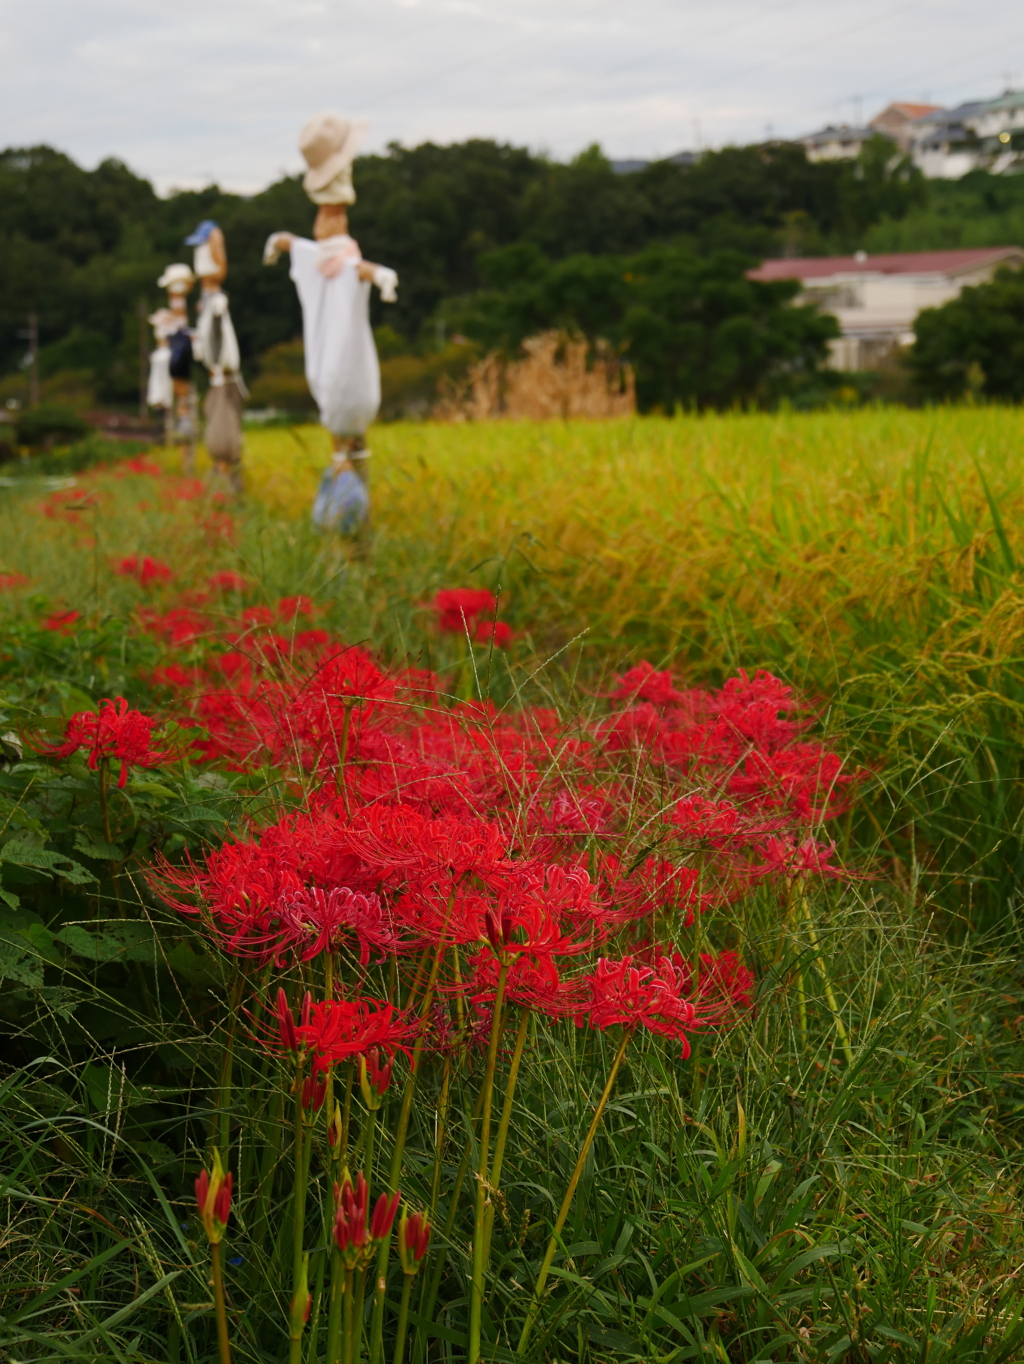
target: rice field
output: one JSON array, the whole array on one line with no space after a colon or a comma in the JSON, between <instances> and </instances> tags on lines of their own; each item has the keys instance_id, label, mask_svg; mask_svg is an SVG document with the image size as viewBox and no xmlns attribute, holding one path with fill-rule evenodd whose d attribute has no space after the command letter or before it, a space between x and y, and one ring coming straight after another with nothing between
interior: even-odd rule
<instances>
[{"instance_id":1,"label":"rice field","mask_svg":"<svg viewBox=\"0 0 1024 1364\"><path fill-rule=\"evenodd\" d=\"M0 1168L4 1187L1 1350L14 1361L108 1358L181 1364L242 1361L625 1362L1013 1364L1024 1352L1020 883L1024 603L1020 415L1013 409L970 407L582 422L386 425L373 430L371 551L315 534L307 514L329 451L317 427L247 432L248 499L232 508L176 476L176 453L84 475L73 486L10 488L0 509L3 700L0 1011L12 1061L1 1075ZM353 1067L336 1069L353 1163L401 1172L403 1197L436 1220L423 1278L404 1282L393 1255L378 1294L363 1260L333 1280L331 1177L342 1174L329 1123L302 1114L299 1083L236 1021L267 1008L279 979L293 1008L321 982L321 957L244 965L152 890L151 867L198 885L222 843L270 847L296 813L348 827L381 749L363 743L340 677L319 698L340 717L311 761L281 720L303 704L334 640L354 647L374 687L427 687L391 738L446 769L464 819L529 821L530 790L512 782L524 733L564 744L535 781L621 822L577 838L598 888L676 845L649 833L686 784L642 734L602 748L641 660L673 675L652 680L646 723L686 728L686 695L756 698L762 668L809 699L809 729L784 741L832 756L853 797L803 815L809 871L752 877L744 859L780 857L791 826L772 814L731 862L728 842L703 841L681 859L708 902L694 923L656 910L650 926L688 963L737 957L752 980L683 1061L664 1035L638 1031L628 1055L570 1018L492 1010L489 1041L454 1061L438 1054L374 1108ZM165 747L199 733L207 763L153 758L137 740L124 788L59 745L70 717L116 695L158 719ZM506 650L440 627L435 594L454 587L492 593L513 634ZM191 1187L217 1143L236 1186L222 1260ZM344 979L416 1000L428 970L339 957ZM489 1084L505 1175L498 1181L481 1110ZM713 776L725 791L747 757L729 750ZM358 1305L344 1310L330 1283L358 1284Z\"/></svg>"},{"instance_id":2,"label":"rice field","mask_svg":"<svg viewBox=\"0 0 1024 1364\"><path fill-rule=\"evenodd\" d=\"M374 638L400 649L408 647L388 600L421 599L437 584L467 581L502 589L502 608L537 653L593 675L641 656L698 680L718 681L738 668L768 668L829 705L830 722L882 779L861 840L881 839L897 876L936 896L947 914L987 924L1015 905L1023 863L1019 756L1024 602L1020 566L1024 561L1024 420L1015 408L957 408L922 411L900 409L639 419L615 422L390 425L374 431L375 518L380 540L370 585ZM248 436L253 491L265 506L287 516L304 517L327 453L321 431L255 431Z\"/></svg>"}]
</instances>

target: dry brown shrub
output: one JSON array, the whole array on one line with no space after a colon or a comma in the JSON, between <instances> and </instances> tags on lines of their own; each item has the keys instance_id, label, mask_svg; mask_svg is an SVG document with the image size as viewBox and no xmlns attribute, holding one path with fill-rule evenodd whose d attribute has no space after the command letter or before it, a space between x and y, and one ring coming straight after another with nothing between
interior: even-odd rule
<instances>
[{"instance_id":1,"label":"dry brown shrub","mask_svg":"<svg viewBox=\"0 0 1024 1364\"><path fill-rule=\"evenodd\" d=\"M473 365L462 384L443 379L439 386L440 396L431 414L436 420L462 422L501 418L530 420L584 418L601 419L632 415L637 411L633 370L602 340L592 347L584 339L550 330L523 342L521 358L509 361L494 351Z\"/></svg>"}]
</instances>

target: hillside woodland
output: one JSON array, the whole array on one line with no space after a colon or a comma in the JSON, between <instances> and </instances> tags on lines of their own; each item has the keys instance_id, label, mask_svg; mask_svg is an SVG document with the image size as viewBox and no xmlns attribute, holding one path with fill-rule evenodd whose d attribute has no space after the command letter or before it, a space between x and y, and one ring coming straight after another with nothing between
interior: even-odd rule
<instances>
[{"instance_id":1,"label":"hillside woodland","mask_svg":"<svg viewBox=\"0 0 1024 1364\"><path fill-rule=\"evenodd\" d=\"M605 339L626 353L635 369L639 407L720 406L798 396L815 387L834 323L790 305L792 285L751 285L743 272L765 254L806 254L1024 240L1024 184L976 173L953 185L929 183L879 139L854 163L809 164L801 147L776 143L710 152L691 166L662 161L619 175L596 146L564 165L491 140L400 147L358 160L352 228L367 256L395 266L402 281L397 307L375 309L386 384L401 406L428 402L441 375L457 375L490 346L515 350L525 336L556 327ZM228 289L255 402L290 407L306 404L295 341L300 329L297 301L284 268L264 269L260 262L263 239L275 227L308 232L311 210L296 178L285 178L249 198L210 187L158 197L151 184L114 159L87 171L58 150L43 146L0 152L0 397L21 395L27 315L38 315L44 396L71 397L81 405L137 402L140 346L148 340L142 319L158 300L154 279L169 261L188 257L181 239L205 216L224 227L231 261Z\"/></svg>"}]
</instances>

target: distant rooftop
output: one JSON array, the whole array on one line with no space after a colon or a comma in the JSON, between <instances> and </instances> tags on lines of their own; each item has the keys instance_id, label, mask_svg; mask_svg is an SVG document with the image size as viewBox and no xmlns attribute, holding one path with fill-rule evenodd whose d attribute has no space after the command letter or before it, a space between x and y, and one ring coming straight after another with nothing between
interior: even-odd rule
<instances>
[{"instance_id":1,"label":"distant rooftop","mask_svg":"<svg viewBox=\"0 0 1024 1364\"><path fill-rule=\"evenodd\" d=\"M759 268L748 272L748 278L764 282L795 279L802 280L852 274L955 274L1003 259L1014 258L1024 262L1024 247L1006 246L922 252L891 253L871 255L861 252L851 256L778 259L765 260Z\"/></svg>"},{"instance_id":2,"label":"distant rooftop","mask_svg":"<svg viewBox=\"0 0 1024 1364\"><path fill-rule=\"evenodd\" d=\"M824 145L834 142L866 141L875 136L879 136L878 130L870 126L860 127L844 125L835 126L829 125L823 129L800 137L795 140L804 145Z\"/></svg>"},{"instance_id":3,"label":"distant rooftop","mask_svg":"<svg viewBox=\"0 0 1024 1364\"><path fill-rule=\"evenodd\" d=\"M618 160L611 160L609 164L613 172L617 174L630 174L644 169L657 162L648 160L627 158ZM681 151L667 157L658 159L679 166L689 166L694 164L700 159L701 153L690 151Z\"/></svg>"}]
</instances>

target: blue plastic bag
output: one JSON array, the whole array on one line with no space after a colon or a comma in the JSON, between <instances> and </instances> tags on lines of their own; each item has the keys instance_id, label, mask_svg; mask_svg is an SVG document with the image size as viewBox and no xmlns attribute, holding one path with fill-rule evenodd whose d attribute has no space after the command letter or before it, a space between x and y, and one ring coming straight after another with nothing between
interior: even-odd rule
<instances>
[{"instance_id":1,"label":"blue plastic bag","mask_svg":"<svg viewBox=\"0 0 1024 1364\"><path fill-rule=\"evenodd\" d=\"M367 518L369 507L369 497L366 487L352 469L344 467L337 471L332 465L324 473L312 508L312 518L315 525L322 530L352 535Z\"/></svg>"}]
</instances>

